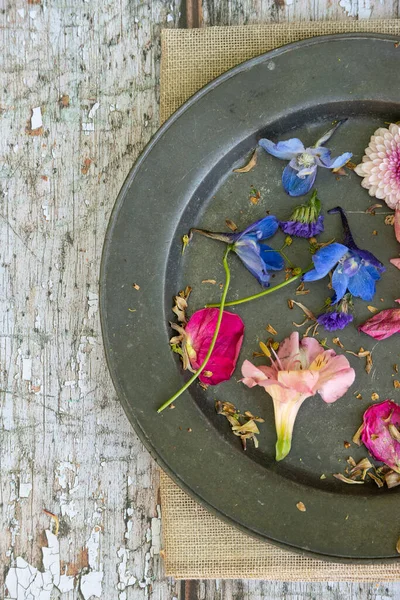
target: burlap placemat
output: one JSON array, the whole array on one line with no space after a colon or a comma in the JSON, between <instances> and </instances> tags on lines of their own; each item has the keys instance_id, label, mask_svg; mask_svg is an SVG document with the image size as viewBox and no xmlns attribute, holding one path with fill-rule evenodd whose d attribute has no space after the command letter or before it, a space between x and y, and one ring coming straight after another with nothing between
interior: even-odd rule
<instances>
[{"instance_id":1,"label":"burlap placemat","mask_svg":"<svg viewBox=\"0 0 400 600\"><path fill-rule=\"evenodd\" d=\"M212 578L265 579L285 581L346 581L365 582L400 581L400 564L374 565L347 565L324 562L285 551L247 536L216 518L193 500L166 475L161 473L162 531L166 575L181 579L201 579ZM201 87L228 69L252 57L287 43L319 35L352 32L375 32L400 35L400 20L316 22L235 27L218 27L188 30L163 30L162 35L161 85L161 121L165 120L187 99Z\"/></svg>"}]
</instances>

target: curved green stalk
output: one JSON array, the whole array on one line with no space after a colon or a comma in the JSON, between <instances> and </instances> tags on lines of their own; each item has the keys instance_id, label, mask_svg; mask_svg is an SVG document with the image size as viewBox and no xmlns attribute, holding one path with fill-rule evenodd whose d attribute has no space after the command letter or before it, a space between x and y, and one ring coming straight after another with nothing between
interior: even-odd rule
<instances>
[{"instance_id":1,"label":"curved green stalk","mask_svg":"<svg viewBox=\"0 0 400 600\"><path fill-rule=\"evenodd\" d=\"M211 343L205 358L203 362L199 368L185 384L169 399L165 403L161 405L157 412L160 413L177 399L198 377L205 368L210 358L216 342L220 328L222 320L226 298L230 283L230 272L227 259L228 255L231 250L231 246L227 246L223 259L223 264L225 271L226 278L225 279L225 283L221 298L221 303L217 306L220 308L218 316L217 322Z\"/></svg>"},{"instance_id":2,"label":"curved green stalk","mask_svg":"<svg viewBox=\"0 0 400 600\"><path fill-rule=\"evenodd\" d=\"M299 279L306 271L301 271L299 274L294 276L283 282L256 294L234 301L227 302L223 305L226 307L233 306L251 301L262 297L272 293ZM217 304L207 304L205 308L211 308L220 307L220 304L216 303Z\"/></svg>"}]
</instances>

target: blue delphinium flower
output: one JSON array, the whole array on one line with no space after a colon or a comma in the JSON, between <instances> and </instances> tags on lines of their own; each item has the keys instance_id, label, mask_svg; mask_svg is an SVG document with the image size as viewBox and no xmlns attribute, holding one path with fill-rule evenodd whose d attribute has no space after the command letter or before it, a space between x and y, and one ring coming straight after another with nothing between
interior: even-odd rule
<instances>
[{"instance_id":1,"label":"blue delphinium flower","mask_svg":"<svg viewBox=\"0 0 400 600\"><path fill-rule=\"evenodd\" d=\"M320 213L321 207L321 203L317 196L317 191L315 190L307 203L296 207L288 221L281 221L280 224L281 229L287 234L299 237L310 238L324 231L324 217Z\"/></svg>"},{"instance_id":2,"label":"blue delphinium flower","mask_svg":"<svg viewBox=\"0 0 400 600\"><path fill-rule=\"evenodd\" d=\"M374 296L376 281L380 279L382 273L386 270L382 263L370 252L359 248L355 243L349 227L345 212L339 207L330 210L327 214L340 213L345 236L344 244L333 243L318 250L313 257L314 268L303 275L303 281L314 281L324 278L333 268L332 281L332 286L335 292L332 298L332 304L339 302L348 290L354 296L370 302Z\"/></svg>"},{"instance_id":3,"label":"blue delphinium flower","mask_svg":"<svg viewBox=\"0 0 400 600\"><path fill-rule=\"evenodd\" d=\"M260 242L271 237L277 230L279 226L279 222L275 216L267 216L262 219L252 224L243 231L238 233L216 233L204 230L194 228L190 230L190 239L194 231L207 237L221 241L226 243L232 245L232 249L238 256L247 268L256 278L263 287L268 287L270 278L269 271L277 271L283 269L285 264L281 255L265 244Z\"/></svg>"},{"instance_id":4,"label":"blue delphinium flower","mask_svg":"<svg viewBox=\"0 0 400 600\"><path fill-rule=\"evenodd\" d=\"M340 302L333 306L332 305L323 313L317 317L317 322L328 331L342 330L353 321L353 315L348 312L352 307L351 294L347 293Z\"/></svg>"},{"instance_id":5,"label":"blue delphinium flower","mask_svg":"<svg viewBox=\"0 0 400 600\"><path fill-rule=\"evenodd\" d=\"M339 122L319 139L314 146L305 148L302 142L298 138L294 138L274 144L271 140L263 138L259 140L259 145L263 148L270 154L278 158L290 161L283 171L282 180L283 186L286 192L291 196L300 196L304 195L310 191L315 181L318 166L330 169L337 169L345 165L352 156L352 153L347 152L336 158L331 158L331 151L324 147L338 127L345 122L346 119Z\"/></svg>"}]
</instances>

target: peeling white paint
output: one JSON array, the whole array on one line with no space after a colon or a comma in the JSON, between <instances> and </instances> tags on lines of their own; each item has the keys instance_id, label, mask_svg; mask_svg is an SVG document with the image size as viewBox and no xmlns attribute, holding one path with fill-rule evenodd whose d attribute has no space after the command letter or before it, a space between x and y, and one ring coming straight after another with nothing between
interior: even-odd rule
<instances>
[{"instance_id":1,"label":"peeling white paint","mask_svg":"<svg viewBox=\"0 0 400 600\"><path fill-rule=\"evenodd\" d=\"M95 338L88 336L81 336L76 358L76 362L78 366L78 371L77 384L80 391L80 397L84 397L86 393L90 390L89 385L89 376L87 366L88 359L88 355L91 351L96 342Z\"/></svg>"},{"instance_id":2,"label":"peeling white paint","mask_svg":"<svg viewBox=\"0 0 400 600\"><path fill-rule=\"evenodd\" d=\"M19 484L19 497L22 498L28 498L32 490L32 483L28 482L24 483L20 481Z\"/></svg>"},{"instance_id":3,"label":"peeling white paint","mask_svg":"<svg viewBox=\"0 0 400 600\"><path fill-rule=\"evenodd\" d=\"M42 207L44 217L46 221L50 221L49 206L43 204Z\"/></svg>"},{"instance_id":4,"label":"peeling white paint","mask_svg":"<svg viewBox=\"0 0 400 600\"><path fill-rule=\"evenodd\" d=\"M88 291L88 318L90 319L98 312L99 304L99 298L98 294L90 291Z\"/></svg>"},{"instance_id":5,"label":"peeling white paint","mask_svg":"<svg viewBox=\"0 0 400 600\"><path fill-rule=\"evenodd\" d=\"M161 549L161 509L160 505L157 505L157 512L158 516L156 518L152 518L151 523L151 538L152 544L150 550L151 556L158 555Z\"/></svg>"},{"instance_id":6,"label":"peeling white paint","mask_svg":"<svg viewBox=\"0 0 400 600\"><path fill-rule=\"evenodd\" d=\"M31 130L35 130L40 128L43 124L42 118L41 107L36 107L32 109L31 124Z\"/></svg>"},{"instance_id":7,"label":"peeling white paint","mask_svg":"<svg viewBox=\"0 0 400 600\"><path fill-rule=\"evenodd\" d=\"M88 135L90 132L94 132L95 128L94 123L86 123L82 122L82 131L86 132Z\"/></svg>"},{"instance_id":8,"label":"peeling white paint","mask_svg":"<svg viewBox=\"0 0 400 600\"><path fill-rule=\"evenodd\" d=\"M63 461L59 462L56 471L56 475L61 490L58 494L58 498L60 505L61 516L68 516L71 520L78 514L78 510L75 507L74 501L70 499L70 495L74 494L79 488L79 475L78 477L79 470L78 465L69 460L70 461Z\"/></svg>"},{"instance_id":9,"label":"peeling white paint","mask_svg":"<svg viewBox=\"0 0 400 600\"><path fill-rule=\"evenodd\" d=\"M103 568L100 558L100 544L101 528L95 525L86 544L86 546L88 553L88 561L91 571L81 576L80 583L80 590L84 599L87 600L93 596L101 597L102 591L102 583L104 575Z\"/></svg>"},{"instance_id":10,"label":"peeling white paint","mask_svg":"<svg viewBox=\"0 0 400 600\"><path fill-rule=\"evenodd\" d=\"M88 600L94 596L101 598L102 591L102 584L104 573L97 571L92 571L87 574L82 576L80 582L80 590L84 599L84 600Z\"/></svg>"},{"instance_id":11,"label":"peeling white paint","mask_svg":"<svg viewBox=\"0 0 400 600\"><path fill-rule=\"evenodd\" d=\"M23 358L22 361L22 379L26 381L31 381L32 375L32 359L28 358Z\"/></svg>"},{"instance_id":12,"label":"peeling white paint","mask_svg":"<svg viewBox=\"0 0 400 600\"><path fill-rule=\"evenodd\" d=\"M359 0L358 3L351 0L340 0L339 4L344 10L348 16L353 17L358 17L359 19L370 18L372 13L371 0Z\"/></svg>"},{"instance_id":13,"label":"peeling white paint","mask_svg":"<svg viewBox=\"0 0 400 600\"><path fill-rule=\"evenodd\" d=\"M47 547L42 547L42 551L44 572L42 572L28 563L21 557L17 557L13 566L9 570L6 576L5 583L8 593L4 600L50 600L55 586L61 592L74 590L74 578L65 574L61 576L60 571L60 561L59 542L57 538L50 530L46 530L47 543Z\"/></svg>"},{"instance_id":14,"label":"peeling white paint","mask_svg":"<svg viewBox=\"0 0 400 600\"><path fill-rule=\"evenodd\" d=\"M98 102L96 102L89 111L88 116L89 119L93 119L100 105L100 103Z\"/></svg>"},{"instance_id":15,"label":"peeling white paint","mask_svg":"<svg viewBox=\"0 0 400 600\"><path fill-rule=\"evenodd\" d=\"M124 547L120 547L117 552L117 556L122 560L118 565L117 569L118 577L118 581L117 588L120 593L119 596L119 600L126 600L126 588L135 584L137 580L129 571L127 567L127 563L129 558L129 550Z\"/></svg>"}]
</instances>

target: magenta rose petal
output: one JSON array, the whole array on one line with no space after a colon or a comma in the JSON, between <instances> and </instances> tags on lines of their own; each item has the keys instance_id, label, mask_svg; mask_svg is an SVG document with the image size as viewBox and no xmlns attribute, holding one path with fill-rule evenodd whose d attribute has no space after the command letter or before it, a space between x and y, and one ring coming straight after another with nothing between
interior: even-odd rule
<instances>
[{"instance_id":1,"label":"magenta rose petal","mask_svg":"<svg viewBox=\"0 0 400 600\"><path fill-rule=\"evenodd\" d=\"M400 308L391 308L379 312L369 319L362 325L358 329L377 340L383 340L395 334L400 332ZM400 303L400 298L395 301Z\"/></svg>"},{"instance_id":2,"label":"magenta rose petal","mask_svg":"<svg viewBox=\"0 0 400 600\"><path fill-rule=\"evenodd\" d=\"M200 381L211 385L215 385L229 379L234 371L243 340L244 332L244 323L238 315L224 311L221 325L213 352L204 370L199 376ZM213 337L217 322L219 310L215 308L206 308L195 312L189 320L185 330L186 336L186 345L188 352L191 366L195 371L199 368L205 359Z\"/></svg>"},{"instance_id":3,"label":"magenta rose petal","mask_svg":"<svg viewBox=\"0 0 400 600\"><path fill-rule=\"evenodd\" d=\"M395 471L400 473L400 441L399 443L400 435L399 429L400 425L400 406L389 399L380 403L372 405L365 411L363 419L363 428L361 436L362 441L372 455L375 459L383 462Z\"/></svg>"}]
</instances>

